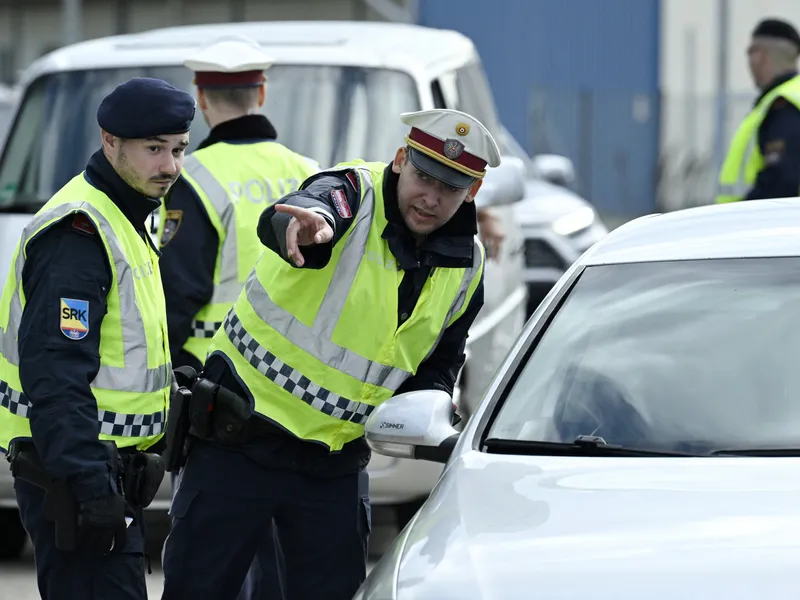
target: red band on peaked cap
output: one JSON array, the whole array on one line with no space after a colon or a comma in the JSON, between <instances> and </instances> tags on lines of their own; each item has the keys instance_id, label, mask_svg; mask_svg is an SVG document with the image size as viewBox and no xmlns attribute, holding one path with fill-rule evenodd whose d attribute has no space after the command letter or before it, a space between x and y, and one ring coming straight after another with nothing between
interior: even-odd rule
<instances>
[{"instance_id":1,"label":"red band on peaked cap","mask_svg":"<svg viewBox=\"0 0 800 600\"><path fill-rule=\"evenodd\" d=\"M444 141L426 133L418 128L412 127L411 131L409 135L409 139L420 144L433 151L444 158L447 158L444 152ZM488 166L486 161L474 155L469 153L465 150L457 159L447 159L459 164L471 170L481 172Z\"/></svg>"},{"instance_id":2,"label":"red band on peaked cap","mask_svg":"<svg viewBox=\"0 0 800 600\"><path fill-rule=\"evenodd\" d=\"M236 87L257 86L263 83L265 79L264 70L253 70L249 71L231 73L207 71L198 71L195 75L195 84L199 87Z\"/></svg>"}]
</instances>

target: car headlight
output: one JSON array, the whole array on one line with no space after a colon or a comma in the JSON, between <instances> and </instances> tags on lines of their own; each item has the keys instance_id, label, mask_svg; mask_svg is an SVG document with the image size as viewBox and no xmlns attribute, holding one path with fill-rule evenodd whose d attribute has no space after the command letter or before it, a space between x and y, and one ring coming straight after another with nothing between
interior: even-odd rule
<instances>
[{"instance_id":1,"label":"car headlight","mask_svg":"<svg viewBox=\"0 0 800 600\"><path fill-rule=\"evenodd\" d=\"M573 212L558 218L553 222L552 227L554 231L560 235L565 236L572 235L587 228L593 224L595 220L595 211L590 207L583 207Z\"/></svg>"}]
</instances>

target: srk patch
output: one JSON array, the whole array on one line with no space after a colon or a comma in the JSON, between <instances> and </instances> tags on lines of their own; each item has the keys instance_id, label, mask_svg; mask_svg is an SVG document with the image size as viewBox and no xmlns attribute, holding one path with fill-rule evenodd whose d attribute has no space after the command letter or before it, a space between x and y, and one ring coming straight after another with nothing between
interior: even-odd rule
<instances>
[{"instance_id":1,"label":"srk patch","mask_svg":"<svg viewBox=\"0 0 800 600\"><path fill-rule=\"evenodd\" d=\"M74 340L80 340L86 337L89 331L89 301L66 298L60 298L60 328L63 334L68 338Z\"/></svg>"},{"instance_id":2,"label":"srk patch","mask_svg":"<svg viewBox=\"0 0 800 600\"><path fill-rule=\"evenodd\" d=\"M183 212L182 210L167 210L165 217L165 222L160 243L162 247L168 244L177 232L182 220Z\"/></svg>"}]
</instances>

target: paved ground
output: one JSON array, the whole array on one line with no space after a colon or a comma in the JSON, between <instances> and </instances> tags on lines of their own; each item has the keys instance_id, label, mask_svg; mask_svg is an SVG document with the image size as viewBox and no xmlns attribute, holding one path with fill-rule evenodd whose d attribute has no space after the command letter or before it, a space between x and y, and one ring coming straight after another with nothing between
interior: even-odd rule
<instances>
[{"instance_id":1,"label":"paved ground","mask_svg":"<svg viewBox=\"0 0 800 600\"><path fill-rule=\"evenodd\" d=\"M0 563L0 600L39 600L40 596L36 587L35 574L31 547L29 547L24 556L20 561ZM371 537L372 557L368 568L371 569L380 557L381 552L390 544L397 532L391 521L391 517L373 509L374 518L373 525L373 533ZM162 590L163 574L157 557L153 557L152 574L147 576L149 600L159 600Z\"/></svg>"}]
</instances>

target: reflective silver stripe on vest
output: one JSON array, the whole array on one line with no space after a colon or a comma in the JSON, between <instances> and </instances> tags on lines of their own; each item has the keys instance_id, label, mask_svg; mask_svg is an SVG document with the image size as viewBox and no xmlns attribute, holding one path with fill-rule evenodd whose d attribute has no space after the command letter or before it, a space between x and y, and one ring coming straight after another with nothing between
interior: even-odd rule
<instances>
[{"instance_id":1,"label":"reflective silver stripe on vest","mask_svg":"<svg viewBox=\"0 0 800 600\"><path fill-rule=\"evenodd\" d=\"M164 428L165 418L165 412L161 411L151 414L130 414L116 413L100 409L98 413L98 420L100 424L100 433L120 437L148 437L161 434ZM32 404L25 394L12 389L6 382L0 380L0 405L11 413L23 418L30 419L29 414Z\"/></svg>"},{"instance_id":2,"label":"reflective silver stripe on vest","mask_svg":"<svg viewBox=\"0 0 800 600\"><path fill-rule=\"evenodd\" d=\"M29 240L30 232L34 232L49 221L56 221L73 212L86 212L96 220L104 234L109 245L116 269L122 319L122 336L125 367L114 367L101 364L97 375L92 383L93 387L117 391L140 393L156 392L169 386L172 375L171 364L163 365L152 369L148 368L146 336L142 317L136 302L133 271L108 221L90 204L83 202L75 202L61 205L35 217L24 230L15 267L17 286L12 298L8 330L0 330L0 346L3 356L13 365L19 368L19 356L17 344L18 329L22 313L20 294L23 267L25 263L24 252L25 245Z\"/></svg>"},{"instance_id":3,"label":"reflective silver stripe on vest","mask_svg":"<svg viewBox=\"0 0 800 600\"><path fill-rule=\"evenodd\" d=\"M244 328L235 313L231 311L227 317L224 326L226 334L234 346L252 366L276 384L314 408L334 418L363 425L375 407L371 405L342 397L314 383L300 372L282 361L258 344Z\"/></svg>"},{"instance_id":4,"label":"reflective silver stripe on vest","mask_svg":"<svg viewBox=\"0 0 800 600\"><path fill-rule=\"evenodd\" d=\"M192 328L192 337L208 339L212 338L218 330L222 327L223 323L219 322L202 321L194 320Z\"/></svg>"},{"instance_id":5,"label":"reflective silver stripe on vest","mask_svg":"<svg viewBox=\"0 0 800 600\"><path fill-rule=\"evenodd\" d=\"M195 180L205 193L218 216L226 233L220 256L220 269L221 279L219 283L215 284L210 303L217 304L234 303L238 298L242 287L238 279L238 253L235 220L235 207L224 187L200 161L196 156L191 155L185 159L183 170Z\"/></svg>"},{"instance_id":6,"label":"reflective silver stripe on vest","mask_svg":"<svg viewBox=\"0 0 800 600\"><path fill-rule=\"evenodd\" d=\"M739 166L738 173L738 177L736 183L732 184L718 184L718 195L734 196L740 198L745 197L754 184L745 182L746 168L750 161L755 150L757 136L754 134L750 139L743 155L743 159Z\"/></svg>"},{"instance_id":7,"label":"reflective silver stripe on vest","mask_svg":"<svg viewBox=\"0 0 800 600\"><path fill-rule=\"evenodd\" d=\"M8 362L17 367L19 366L19 358L17 340L17 334L19 323L21 322L22 312L21 302L19 294L19 288L22 284L21 276L18 274L21 272L20 261L18 257L15 269L15 275L17 283L17 289L12 297L11 302L9 315L8 330L0 326L0 352ZM22 253L20 249L20 257Z\"/></svg>"},{"instance_id":8,"label":"reflective silver stripe on vest","mask_svg":"<svg viewBox=\"0 0 800 600\"><path fill-rule=\"evenodd\" d=\"M470 285L476 276L477 276L483 262L483 255L479 243L476 238L473 247L473 263L471 267L465 270L458 292L444 322L445 326L440 331L436 341L431 348L424 360L428 359L436 349L444 334L447 325L455 314L463 307L466 300Z\"/></svg>"},{"instance_id":9,"label":"reflective silver stripe on vest","mask_svg":"<svg viewBox=\"0 0 800 600\"><path fill-rule=\"evenodd\" d=\"M261 284L254 269L245 285L245 292L248 300L257 315L291 343L337 370L345 373L362 382L395 390L413 374L402 369L372 361L350 350L335 344L331 339L334 328L354 282L362 257L365 253L371 226L374 206L374 194L370 172L363 170L362 184L366 187L360 207L331 279L336 285L330 285L317 313L313 326L309 327L297 319L290 313L273 302L265 288Z\"/></svg>"}]
</instances>

